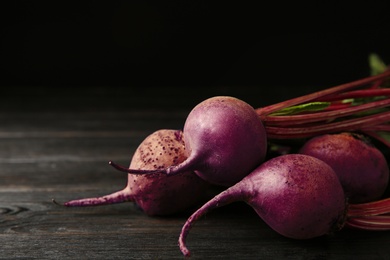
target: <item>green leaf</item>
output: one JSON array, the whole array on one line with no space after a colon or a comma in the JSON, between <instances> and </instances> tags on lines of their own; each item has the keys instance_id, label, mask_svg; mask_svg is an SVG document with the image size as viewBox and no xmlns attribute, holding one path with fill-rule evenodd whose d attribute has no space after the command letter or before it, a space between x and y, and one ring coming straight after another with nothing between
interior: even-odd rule
<instances>
[{"instance_id":1,"label":"green leaf","mask_svg":"<svg viewBox=\"0 0 390 260\"><path fill-rule=\"evenodd\" d=\"M382 73L386 71L387 70L387 66L377 54L373 53L372 52L369 56L369 66L371 70L371 75L377 75Z\"/></svg>"},{"instance_id":2,"label":"green leaf","mask_svg":"<svg viewBox=\"0 0 390 260\"><path fill-rule=\"evenodd\" d=\"M313 112L320 111L328 107L331 103L329 102L309 102L311 103L307 103L289 107L282 109L271 114L269 115L274 116L292 115L304 112Z\"/></svg>"}]
</instances>

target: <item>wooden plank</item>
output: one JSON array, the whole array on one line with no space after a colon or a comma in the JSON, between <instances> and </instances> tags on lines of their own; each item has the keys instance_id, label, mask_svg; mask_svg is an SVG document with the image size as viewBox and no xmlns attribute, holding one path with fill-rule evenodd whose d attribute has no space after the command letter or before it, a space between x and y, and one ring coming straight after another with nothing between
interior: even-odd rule
<instances>
[{"instance_id":1,"label":"wooden plank","mask_svg":"<svg viewBox=\"0 0 390 260\"><path fill-rule=\"evenodd\" d=\"M0 238L2 242L1 255L13 258L28 256L34 259L116 259L120 258L133 259L183 259L176 245L181 226L186 216L175 216L168 218L147 217L135 208L125 204L93 208L73 209L65 209L49 203L27 204L17 203L12 207L8 206L9 212L3 212L0 233ZM249 209L241 205L234 205L226 208L217 210L198 222L192 231L188 239L188 245L193 253L192 259L231 259L235 258L248 259L269 259L274 258L303 259L343 259L347 258L364 259L374 256L378 259L386 259L387 253L383 246L388 240L388 234L345 231L334 236L306 241L299 241L282 238L270 229Z\"/></svg>"},{"instance_id":2,"label":"wooden plank","mask_svg":"<svg viewBox=\"0 0 390 260\"><path fill-rule=\"evenodd\" d=\"M165 127L181 127L188 111L185 105L176 107L171 105L160 111L158 106L170 101L158 99L156 94L152 108L141 105L146 99L129 98L136 103L129 106L114 101L128 99L118 94L103 105L105 95L93 95L89 97L70 96L70 92L61 89L63 95L50 101L35 94L34 102L30 101L31 109L23 110L28 106L22 102L23 109L12 102L19 99L13 97L7 103L4 97L0 97L3 102L0 106L0 259L183 259L177 245L178 234L190 211L170 217L148 217L132 203L84 208L66 208L50 202L54 198L59 202L76 198L103 195L123 188L127 180L127 175L116 171L106 163L111 159L125 165L129 164L132 153L143 139L154 130ZM188 238L188 246L193 254L192 259L388 259L390 232L365 232L345 229L333 235L306 241L297 241L282 237L268 227L251 208L243 203L236 203L211 212L196 223ZM74 109L66 106L69 97L77 102ZM95 108L82 105L86 101ZM23 101L28 101L29 97L23 97Z\"/></svg>"}]
</instances>

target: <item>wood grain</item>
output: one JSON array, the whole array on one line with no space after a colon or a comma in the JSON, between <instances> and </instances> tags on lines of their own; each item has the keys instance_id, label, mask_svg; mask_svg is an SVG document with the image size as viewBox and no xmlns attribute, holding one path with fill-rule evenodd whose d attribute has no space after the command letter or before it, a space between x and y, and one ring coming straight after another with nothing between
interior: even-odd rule
<instances>
[{"instance_id":1,"label":"wood grain","mask_svg":"<svg viewBox=\"0 0 390 260\"><path fill-rule=\"evenodd\" d=\"M126 184L127 176L116 171L106 163L111 159L126 165L137 146L152 131L162 128L181 128L190 106L164 106L162 101L155 97L153 106L145 105L139 98L129 98L138 102L128 107L116 101L125 99L118 93L103 104L106 96L100 87L97 93L93 93L85 104L84 96L72 96L64 89L61 96L41 91L42 96L32 94L22 98L31 108L25 103L11 103L18 99L14 96L1 97L0 132L0 259L183 259L177 245L178 236L189 212L169 217L148 217L132 203L84 208L67 208L51 203L54 197L58 202L81 197L103 195L120 189ZM333 235L307 241L297 241L284 238L274 232L244 203L237 203L215 210L196 223L188 238L188 247L193 252L191 259L388 259L390 232L368 232L345 230ZM193 100L201 99L204 95L197 95ZM74 107L68 104L69 100L75 101Z\"/></svg>"}]
</instances>

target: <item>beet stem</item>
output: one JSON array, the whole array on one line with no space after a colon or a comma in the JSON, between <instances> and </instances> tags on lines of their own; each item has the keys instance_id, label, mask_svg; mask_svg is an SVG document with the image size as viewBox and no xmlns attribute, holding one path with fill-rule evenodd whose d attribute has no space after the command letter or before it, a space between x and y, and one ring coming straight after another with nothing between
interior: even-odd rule
<instances>
[{"instance_id":1,"label":"beet stem","mask_svg":"<svg viewBox=\"0 0 390 260\"><path fill-rule=\"evenodd\" d=\"M359 216L378 215L389 214L390 212L390 198L379 200L376 201L358 204L350 204L349 207L348 216L350 217Z\"/></svg>"},{"instance_id":2,"label":"beet stem","mask_svg":"<svg viewBox=\"0 0 390 260\"><path fill-rule=\"evenodd\" d=\"M268 115L272 113L288 107L307 102L314 100L333 94L335 94L355 88L390 76L390 70L386 70L384 73L373 76L368 77L354 81L343 84L330 88L319 91L306 95L295 98L277 103L266 107L255 109L258 115L263 117Z\"/></svg>"},{"instance_id":3,"label":"beet stem","mask_svg":"<svg viewBox=\"0 0 390 260\"><path fill-rule=\"evenodd\" d=\"M371 202L356 204L350 204L348 208L346 226L358 229L377 231L386 230L390 230L390 197L385 199L379 200Z\"/></svg>"},{"instance_id":4,"label":"beet stem","mask_svg":"<svg viewBox=\"0 0 390 260\"><path fill-rule=\"evenodd\" d=\"M390 89L386 88L379 88L375 89L366 89L351 91L334 95L327 97L320 98L314 101L328 102L332 101L336 101L355 98L377 97L380 96L389 96L390 94Z\"/></svg>"},{"instance_id":5,"label":"beet stem","mask_svg":"<svg viewBox=\"0 0 390 260\"><path fill-rule=\"evenodd\" d=\"M380 79L382 80L378 80L374 82L373 83L370 88L371 89L375 89L380 88L381 85L386 83L386 80L384 79Z\"/></svg>"},{"instance_id":6,"label":"beet stem","mask_svg":"<svg viewBox=\"0 0 390 260\"><path fill-rule=\"evenodd\" d=\"M390 216L361 216L363 217L358 217L348 218L345 224L346 226L358 229L376 231L385 231L390 230Z\"/></svg>"},{"instance_id":7,"label":"beet stem","mask_svg":"<svg viewBox=\"0 0 390 260\"><path fill-rule=\"evenodd\" d=\"M331 119L335 119L340 117L352 115L359 112L365 112L371 109L376 109L385 107L390 105L390 99L383 99L385 100L380 100L360 105L355 106L351 106L337 110L331 111L319 112L307 114L300 115L280 116L268 116L262 119L266 125L270 125L274 124L279 126L285 124L299 124L315 122L319 121L323 121Z\"/></svg>"},{"instance_id":8,"label":"beet stem","mask_svg":"<svg viewBox=\"0 0 390 260\"><path fill-rule=\"evenodd\" d=\"M363 127L362 129L365 131L390 131L390 125L386 124L380 124L382 125L378 125Z\"/></svg>"},{"instance_id":9,"label":"beet stem","mask_svg":"<svg viewBox=\"0 0 390 260\"><path fill-rule=\"evenodd\" d=\"M332 103L327 107L322 110L325 111L332 111L337 110L341 111L339 110L346 108L351 107L351 103L340 103L342 104L338 103L334 102L335 103Z\"/></svg>"},{"instance_id":10,"label":"beet stem","mask_svg":"<svg viewBox=\"0 0 390 260\"><path fill-rule=\"evenodd\" d=\"M348 131L356 131L368 125L372 125L381 124L390 121L390 111L381 113L367 116L359 118L351 119L338 122L317 125L309 127L273 127L267 126L265 127L269 138L279 139L290 138L304 138L311 137L315 135L333 132Z\"/></svg>"}]
</instances>

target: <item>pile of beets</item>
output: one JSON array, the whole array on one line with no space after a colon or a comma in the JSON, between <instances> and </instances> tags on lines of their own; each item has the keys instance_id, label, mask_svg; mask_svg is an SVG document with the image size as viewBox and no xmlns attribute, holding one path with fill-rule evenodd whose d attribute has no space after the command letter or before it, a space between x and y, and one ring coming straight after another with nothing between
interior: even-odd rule
<instances>
[{"instance_id":1,"label":"pile of beets","mask_svg":"<svg viewBox=\"0 0 390 260\"><path fill-rule=\"evenodd\" d=\"M244 101L228 96L218 96L207 99L195 106L189 114L182 130L161 129L151 134L137 148L132 158L129 168L109 162L113 167L128 174L127 185L124 189L102 197L78 199L63 203L68 207L102 205L130 201L135 203L148 215L170 215L202 205L186 220L179 237L179 248L185 256L191 255L186 246L186 237L194 222L211 210L238 201L243 201L252 207L263 221L281 235L295 239L309 239L331 233L346 227L369 230L390 230L390 201L385 195L389 180L389 168L382 150L390 147L389 135L390 127L390 87L390 70L386 66L379 73L365 78L261 108L255 109Z\"/></svg>"}]
</instances>

